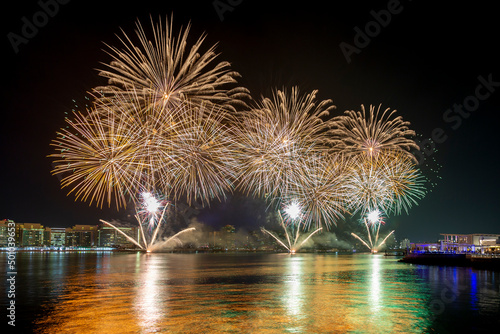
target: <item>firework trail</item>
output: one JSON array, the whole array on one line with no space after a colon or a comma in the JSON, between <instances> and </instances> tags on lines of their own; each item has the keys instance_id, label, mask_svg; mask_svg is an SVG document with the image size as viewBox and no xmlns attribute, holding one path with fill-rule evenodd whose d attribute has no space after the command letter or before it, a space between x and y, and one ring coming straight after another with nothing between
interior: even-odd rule
<instances>
[{"instance_id":1,"label":"firework trail","mask_svg":"<svg viewBox=\"0 0 500 334\"><path fill-rule=\"evenodd\" d=\"M182 244L179 239L178 237L182 234L192 231L196 230L196 228L192 227L191 228L187 228L181 231L170 237L166 238L161 242L157 242L146 249L150 252L151 252L165 248L170 242L175 241L178 243Z\"/></svg>"},{"instance_id":2,"label":"firework trail","mask_svg":"<svg viewBox=\"0 0 500 334\"><path fill-rule=\"evenodd\" d=\"M100 223L101 222L111 227L121 234L126 237L127 241L128 240L137 246L142 249L144 249L143 245L142 245L137 241L112 224L104 220L100 219Z\"/></svg>"}]
</instances>

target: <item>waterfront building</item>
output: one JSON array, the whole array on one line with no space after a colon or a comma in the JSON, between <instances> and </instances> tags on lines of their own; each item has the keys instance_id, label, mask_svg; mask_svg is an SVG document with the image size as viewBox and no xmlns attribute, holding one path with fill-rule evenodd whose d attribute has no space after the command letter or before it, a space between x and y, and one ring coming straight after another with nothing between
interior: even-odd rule
<instances>
[{"instance_id":1,"label":"waterfront building","mask_svg":"<svg viewBox=\"0 0 500 334\"><path fill-rule=\"evenodd\" d=\"M107 226L101 225L98 230L97 237L98 235L98 246L101 247L133 248L136 247L129 239L119 232L114 228ZM139 238L138 229L134 227L116 227L130 237L139 242Z\"/></svg>"},{"instance_id":2,"label":"waterfront building","mask_svg":"<svg viewBox=\"0 0 500 334\"><path fill-rule=\"evenodd\" d=\"M0 220L0 247L7 247L8 245L8 233L9 223L14 223L15 225L14 221L7 219L2 219L4 220Z\"/></svg>"},{"instance_id":3,"label":"waterfront building","mask_svg":"<svg viewBox=\"0 0 500 334\"><path fill-rule=\"evenodd\" d=\"M62 228L52 227L53 228L46 227L45 230L45 237L44 244L45 246L54 247L64 247L66 244L66 228Z\"/></svg>"},{"instance_id":4,"label":"waterfront building","mask_svg":"<svg viewBox=\"0 0 500 334\"><path fill-rule=\"evenodd\" d=\"M436 252L441 250L440 248L440 244L438 243L434 243L424 242L422 243L412 243L410 244L410 248L411 252Z\"/></svg>"},{"instance_id":5,"label":"waterfront building","mask_svg":"<svg viewBox=\"0 0 500 334\"><path fill-rule=\"evenodd\" d=\"M477 233L473 234L440 234L444 237L440 242L440 251L464 252L481 253L481 254L488 253L496 253L500 252L500 234L480 234Z\"/></svg>"},{"instance_id":6,"label":"waterfront building","mask_svg":"<svg viewBox=\"0 0 500 334\"><path fill-rule=\"evenodd\" d=\"M29 223L27 224L16 224L16 242L18 246L25 247L42 247L44 244L44 226L38 223Z\"/></svg>"},{"instance_id":7,"label":"waterfront building","mask_svg":"<svg viewBox=\"0 0 500 334\"><path fill-rule=\"evenodd\" d=\"M410 248L410 246L411 244L409 239L407 238L403 239L400 243L399 248L402 249L406 249Z\"/></svg>"},{"instance_id":8,"label":"waterfront building","mask_svg":"<svg viewBox=\"0 0 500 334\"><path fill-rule=\"evenodd\" d=\"M43 235L44 233L43 242L43 246L48 247L46 246L50 246L50 228L46 227L44 229Z\"/></svg>"},{"instance_id":9,"label":"waterfront building","mask_svg":"<svg viewBox=\"0 0 500 334\"><path fill-rule=\"evenodd\" d=\"M65 238L66 246L71 247L93 247L97 246L97 235L98 225L76 225L71 228L67 228L65 232Z\"/></svg>"},{"instance_id":10,"label":"waterfront building","mask_svg":"<svg viewBox=\"0 0 500 334\"><path fill-rule=\"evenodd\" d=\"M422 252L441 252L464 253L470 253L487 254L500 253L500 234L483 234L476 233L472 234L441 234L442 239L435 243L411 243L411 251Z\"/></svg>"}]
</instances>

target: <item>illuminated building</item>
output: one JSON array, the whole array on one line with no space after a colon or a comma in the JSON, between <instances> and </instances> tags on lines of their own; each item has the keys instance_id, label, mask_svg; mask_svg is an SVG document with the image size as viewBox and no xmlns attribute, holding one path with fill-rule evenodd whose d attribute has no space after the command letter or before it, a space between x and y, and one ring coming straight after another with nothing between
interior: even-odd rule
<instances>
[{"instance_id":1,"label":"illuminated building","mask_svg":"<svg viewBox=\"0 0 500 334\"><path fill-rule=\"evenodd\" d=\"M46 227L45 230L44 246L57 247L64 247L66 244L66 228L61 228L51 227L53 228Z\"/></svg>"},{"instance_id":2,"label":"illuminated building","mask_svg":"<svg viewBox=\"0 0 500 334\"><path fill-rule=\"evenodd\" d=\"M500 234L440 234L444 237L441 241L441 251L465 252L484 253L493 253L500 252Z\"/></svg>"},{"instance_id":3,"label":"illuminated building","mask_svg":"<svg viewBox=\"0 0 500 334\"><path fill-rule=\"evenodd\" d=\"M98 235L98 247L106 247L129 248L135 248L135 245L126 238L123 234L119 232L114 228L104 225L99 227L97 235ZM139 242L139 232L137 228L133 227L116 227L121 231L134 239Z\"/></svg>"},{"instance_id":4,"label":"illuminated building","mask_svg":"<svg viewBox=\"0 0 500 334\"><path fill-rule=\"evenodd\" d=\"M482 254L489 253L500 253L500 234L480 234L476 233L474 234L441 234L444 238L436 243L411 243L411 250L418 252L441 252L464 253L478 253Z\"/></svg>"},{"instance_id":5,"label":"illuminated building","mask_svg":"<svg viewBox=\"0 0 500 334\"><path fill-rule=\"evenodd\" d=\"M7 219L2 219L4 220L0 220L0 247L7 247L8 245L8 233L9 223L14 223L14 221Z\"/></svg>"},{"instance_id":6,"label":"illuminated building","mask_svg":"<svg viewBox=\"0 0 500 334\"><path fill-rule=\"evenodd\" d=\"M98 225L75 225L74 227L66 229L66 246L71 247L92 247L97 246L97 233Z\"/></svg>"},{"instance_id":7,"label":"illuminated building","mask_svg":"<svg viewBox=\"0 0 500 334\"><path fill-rule=\"evenodd\" d=\"M30 223L28 224L16 224L16 240L18 245L22 247L40 247L44 245L44 226L38 223Z\"/></svg>"},{"instance_id":8,"label":"illuminated building","mask_svg":"<svg viewBox=\"0 0 500 334\"><path fill-rule=\"evenodd\" d=\"M440 251L440 247L439 243L410 243L410 246L411 252L435 252Z\"/></svg>"}]
</instances>

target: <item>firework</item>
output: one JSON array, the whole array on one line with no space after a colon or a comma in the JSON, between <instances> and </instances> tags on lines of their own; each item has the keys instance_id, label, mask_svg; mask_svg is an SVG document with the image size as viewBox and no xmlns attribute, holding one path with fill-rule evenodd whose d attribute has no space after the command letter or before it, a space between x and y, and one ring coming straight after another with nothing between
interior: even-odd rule
<instances>
[{"instance_id":1,"label":"firework","mask_svg":"<svg viewBox=\"0 0 500 334\"><path fill-rule=\"evenodd\" d=\"M113 201L118 208L125 206L129 200L137 204L140 200L134 194L140 194L142 185L154 186L159 181L164 188L168 181L165 177L155 177L171 164L172 139L167 135L175 132L171 125L172 111L161 107L143 108L136 97L118 95L105 102L101 99L97 99L95 104L84 113L75 111L72 118L66 118L67 126L59 131L56 138L51 144L57 152L48 156L55 159L55 167L52 174L63 174L61 181L62 187L71 187L69 193L75 192L77 198L102 206L105 201L109 207Z\"/></svg>"},{"instance_id":2,"label":"firework","mask_svg":"<svg viewBox=\"0 0 500 334\"><path fill-rule=\"evenodd\" d=\"M426 196L426 186L428 182L412 159L406 155L397 153L393 154L393 158L386 162L386 167L385 171L387 179L387 185L391 195L390 204L385 212L399 214L403 211L407 213L413 205L417 205L419 200Z\"/></svg>"},{"instance_id":3,"label":"firework","mask_svg":"<svg viewBox=\"0 0 500 334\"><path fill-rule=\"evenodd\" d=\"M372 159L364 156L353 158L354 162L347 174L344 182L349 194L351 200L348 204L348 208L353 214L358 211L361 211L361 215L365 215L368 212L376 209L380 207L384 208L388 206L392 197L388 183L387 173L385 169L389 166L384 166L383 159L376 158Z\"/></svg>"},{"instance_id":4,"label":"firework","mask_svg":"<svg viewBox=\"0 0 500 334\"><path fill-rule=\"evenodd\" d=\"M112 227L127 237L126 238L142 249L148 250L155 242L169 204L168 202L160 200L150 192L143 192L141 195L142 201L140 206L136 207L136 212L135 217L137 220L140 232L140 237L141 241L136 241L117 228L112 224L102 219L99 221Z\"/></svg>"},{"instance_id":5,"label":"firework","mask_svg":"<svg viewBox=\"0 0 500 334\"><path fill-rule=\"evenodd\" d=\"M138 224L140 233L139 240L135 240L116 227L112 224L102 219L99 221L113 228L126 237L127 239L140 248L149 252L160 249L167 245L170 241L176 241L180 243L178 236L183 233L195 230L195 228L189 228L181 231L159 243L156 242L162 226L163 226L165 219L165 214L170 204L168 201L160 199L159 197L150 192L145 191L139 196L142 200L140 204L136 208L136 212L135 217Z\"/></svg>"},{"instance_id":6,"label":"firework","mask_svg":"<svg viewBox=\"0 0 500 334\"><path fill-rule=\"evenodd\" d=\"M345 186L351 199L348 203L348 209L354 212L360 211L362 216L373 210L380 209L386 213L391 212L399 214L403 210L407 212L412 205L418 203L418 200L425 196L425 180L413 160L405 154L401 153L391 153L384 155L380 155L376 157L361 155L354 158L350 170L346 173Z\"/></svg>"},{"instance_id":7,"label":"firework","mask_svg":"<svg viewBox=\"0 0 500 334\"><path fill-rule=\"evenodd\" d=\"M110 206L114 200L118 207L125 206L130 199L134 203L141 201L133 195L140 194L145 188L159 190L174 199L186 198L189 203L199 199L204 205L214 198L223 199L228 191L232 191L232 183L236 178L236 160L233 153L235 142L226 125L229 116L224 110L213 105L209 107L199 106L187 103L175 109L151 103L144 107L137 95L127 94L119 94L110 100L97 99L92 109L87 111L86 115L75 112L74 119L67 119L68 127L58 132L58 138L51 143L56 149L56 153L51 155L55 160L54 174L63 173L62 187L71 187L70 193L75 191L78 198L95 202L100 206L106 201Z\"/></svg>"},{"instance_id":8,"label":"firework","mask_svg":"<svg viewBox=\"0 0 500 334\"><path fill-rule=\"evenodd\" d=\"M179 245L182 245L182 243L178 237L182 234L186 233L187 232L193 231L196 229L193 227L189 228L187 228L177 233L170 237L164 239L163 241L155 243L148 248L148 251L151 252L167 247L171 242L175 242Z\"/></svg>"},{"instance_id":9,"label":"firework","mask_svg":"<svg viewBox=\"0 0 500 334\"><path fill-rule=\"evenodd\" d=\"M163 105L174 108L187 101L198 105L210 103L215 103L231 110L235 110L234 105L241 103L249 95L247 90L243 88L236 88L229 90L224 87L235 83L240 74L231 70L229 62L224 61L216 63L218 55L215 50L216 44L210 47L204 52L200 51L206 35L202 35L189 49L188 39L190 28L190 23L185 29L181 29L176 37L172 25L172 19L165 18L164 24L160 19L156 24L151 18L151 37L140 22L136 22L136 36L139 42L133 42L131 37L122 30L123 36L119 39L122 44L121 48L108 45L108 53L113 60L99 71L99 75L108 79L108 85L95 88L106 96L113 96L118 93L126 94L131 91L138 91L140 97L147 99L152 96L155 104Z\"/></svg>"},{"instance_id":10,"label":"firework","mask_svg":"<svg viewBox=\"0 0 500 334\"><path fill-rule=\"evenodd\" d=\"M398 214L402 211L408 212L409 208L425 196L424 179L412 158L401 152L392 153L374 156L359 155L354 158L356 162L347 176L347 187L352 199L348 206L353 212L360 211L362 216L367 216L362 220L366 228L368 241L364 240L354 233L350 234L359 240L373 252L377 252L387 239L395 231L391 232L379 243L380 226L383 224L382 213L393 213Z\"/></svg>"},{"instance_id":11,"label":"firework","mask_svg":"<svg viewBox=\"0 0 500 334\"><path fill-rule=\"evenodd\" d=\"M376 109L371 105L367 113L363 104L360 111L345 111L345 115L335 117L333 121L334 127L330 133L332 135L331 142L334 151L354 155L361 154L372 157L376 157L382 152L402 152L415 159L410 150L414 149L419 150L419 146L409 137L415 136L415 132L409 129L410 123L403 120L402 116L393 117L397 111L388 108L381 112L381 105Z\"/></svg>"},{"instance_id":12,"label":"firework","mask_svg":"<svg viewBox=\"0 0 500 334\"><path fill-rule=\"evenodd\" d=\"M146 191L141 194L142 198L141 206L136 207L136 213L135 217L139 225L144 246L144 249L148 250L155 242L161 226L164 221L164 217L168 207L169 203L161 200L151 193ZM150 235L150 240L146 237Z\"/></svg>"},{"instance_id":13,"label":"firework","mask_svg":"<svg viewBox=\"0 0 500 334\"><path fill-rule=\"evenodd\" d=\"M299 204L295 201L294 200L291 204L285 207L284 211L288 217L293 220L296 219L298 219L301 215L301 209Z\"/></svg>"},{"instance_id":14,"label":"firework","mask_svg":"<svg viewBox=\"0 0 500 334\"><path fill-rule=\"evenodd\" d=\"M224 199L226 192L232 190L232 181L236 178L232 150L233 140L223 123L227 121L223 111L234 110L233 105L248 92L241 88L229 91L223 87L234 82L238 74L231 71L228 62L216 63L215 45L200 55L204 35L188 50L187 43L190 26L180 31L178 37L173 36L172 21L163 23L152 23L152 41L148 39L146 31L138 21L136 31L139 42L136 46L126 34L120 39L124 50L109 46L109 54L115 59L99 74L109 79L109 85L94 89L93 97L95 101L91 109L84 112L75 112L73 119L67 119L68 126L59 131L57 139L52 142L57 152L49 156L56 159L53 174L63 174L62 186L70 188L69 193L75 193L77 198L102 206L106 201L109 207L113 201L119 209L130 201L137 204L140 200L136 195L141 193L143 187L158 189L175 199L186 197L188 202L200 199L205 205L212 198Z\"/></svg>"},{"instance_id":15,"label":"firework","mask_svg":"<svg viewBox=\"0 0 500 334\"><path fill-rule=\"evenodd\" d=\"M316 91L306 95L300 95L298 90L295 86L291 91L278 90L274 93L272 98L264 98L249 112L239 115L238 121L233 127L239 146L238 157L241 170L239 174L238 186L243 192L258 196L273 198L281 196L293 182L298 183L300 178L305 174L303 161L305 157L322 153L325 147L326 138L325 134L330 124L320 118L326 116L333 107L329 99L316 104Z\"/></svg>"},{"instance_id":16,"label":"firework","mask_svg":"<svg viewBox=\"0 0 500 334\"><path fill-rule=\"evenodd\" d=\"M57 138L50 144L55 147L56 153L49 155L56 160L53 174L62 174L61 187L72 187L69 193L75 192L77 199L88 200L91 204L95 201L99 207L106 201L110 204L114 200L117 207L125 206L127 201L126 194L134 193L137 185L138 172L142 166L137 157L141 148L137 143L136 128L131 129L125 124L118 122L103 122L99 115L108 114L111 119L113 112L109 108L98 114L89 110L86 114L74 112L74 119L66 118L67 127L57 132Z\"/></svg>"},{"instance_id":17,"label":"firework","mask_svg":"<svg viewBox=\"0 0 500 334\"><path fill-rule=\"evenodd\" d=\"M351 235L359 240L373 253L377 253L380 249L385 243L389 236L395 232L394 230L389 233L383 240L379 242L379 236L380 226L385 223L382 220L381 212L377 209L369 212L363 220L363 222L367 230L368 241L363 240L361 237L354 233L351 233ZM370 226L372 227L370 230Z\"/></svg>"},{"instance_id":18,"label":"firework","mask_svg":"<svg viewBox=\"0 0 500 334\"><path fill-rule=\"evenodd\" d=\"M324 155L311 156L302 160L303 167L300 169L303 173L287 187L287 191L281 195L284 202L297 201L304 210L303 219L303 223L307 227L314 223L315 227L317 228L323 225L327 227L334 226L339 218L343 218L348 203L352 200L349 196L349 190L345 181L346 175L351 169L351 160L339 155L332 156Z\"/></svg>"},{"instance_id":19,"label":"firework","mask_svg":"<svg viewBox=\"0 0 500 334\"><path fill-rule=\"evenodd\" d=\"M223 109L213 106L208 108L186 105L181 114L174 142L174 150L173 157L175 162L168 172L173 176L172 185L172 197L177 198L184 196L188 203L199 200L204 204L208 204L214 198L221 200L225 199L227 193L232 191L234 181L237 177L237 160L234 153L237 148L235 139L226 124L230 116Z\"/></svg>"},{"instance_id":20,"label":"firework","mask_svg":"<svg viewBox=\"0 0 500 334\"><path fill-rule=\"evenodd\" d=\"M369 223L373 225L374 224L381 222L381 214L379 210L377 209L374 210L368 213L366 218Z\"/></svg>"},{"instance_id":21,"label":"firework","mask_svg":"<svg viewBox=\"0 0 500 334\"><path fill-rule=\"evenodd\" d=\"M283 211L288 216L287 221L284 220L282 215L280 211L278 211L280 225L281 225L284 231L286 240L281 240L275 233L264 228L261 228L262 232L271 236L281 245L285 248L291 253L295 253L299 249L315 234L321 231L322 227L317 228L311 232L304 238L300 239L300 228L301 224L302 210L298 202L293 201L285 207Z\"/></svg>"}]
</instances>

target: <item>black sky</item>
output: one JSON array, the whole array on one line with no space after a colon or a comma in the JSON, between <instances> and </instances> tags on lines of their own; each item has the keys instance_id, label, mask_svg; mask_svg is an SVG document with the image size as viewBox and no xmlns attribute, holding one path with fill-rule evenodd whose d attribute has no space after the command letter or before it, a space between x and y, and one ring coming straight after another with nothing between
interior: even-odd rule
<instances>
[{"instance_id":1,"label":"black sky","mask_svg":"<svg viewBox=\"0 0 500 334\"><path fill-rule=\"evenodd\" d=\"M122 29L131 34L137 18L146 24L151 14L154 18L173 15L176 28L191 21L193 39L206 32L206 47L217 42L221 60L228 60L242 76L240 84L249 88L255 97L268 93L272 87L298 85L304 93L318 88L320 99L332 99L337 107L334 116L348 109L358 110L361 104L377 104L397 110L425 140L438 128L448 137L437 145L438 151L427 156L432 168L443 165L438 175L426 168L425 173L439 184L407 215L388 218L387 223L395 229L398 238L409 237L412 241L435 240L440 233L500 233L498 213L500 181L499 173L500 77L498 34L498 12L491 2L454 2L448 5L421 1L387 1L303 2L275 1L271 4L261 1L233 1L233 10L224 12L222 22L212 1L144 1L136 2L114 1L73 1L60 5L16 53L9 39L9 33L21 35L24 22L42 18L40 1L11 2L2 12L4 66L1 130L0 219L7 218L23 223L38 222L48 226L71 226L75 224L96 224L99 218L126 218L127 213L98 209L77 201L60 188L58 179L50 175L51 161L46 156L52 152L49 144L58 129L64 125L65 112L85 102L84 96L91 88L105 83L95 69L110 59L103 50L104 44L119 45L115 35ZM256 227L261 205L239 198L214 208L203 216L214 225L230 222L237 226ZM374 20L373 14L389 7L395 7L389 23L373 35L365 46L347 62L339 46L342 42L354 45L355 27L364 30L367 23ZM478 85L489 78L493 82L488 92L484 86L479 92L484 95L490 92L454 130L457 120L445 122L443 115L455 104L474 101Z\"/></svg>"}]
</instances>

